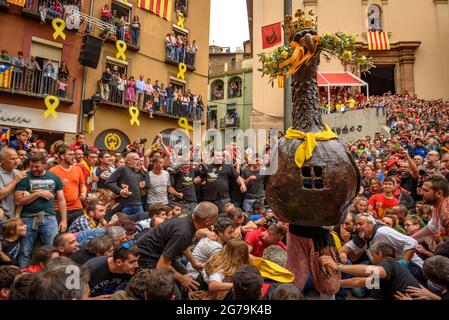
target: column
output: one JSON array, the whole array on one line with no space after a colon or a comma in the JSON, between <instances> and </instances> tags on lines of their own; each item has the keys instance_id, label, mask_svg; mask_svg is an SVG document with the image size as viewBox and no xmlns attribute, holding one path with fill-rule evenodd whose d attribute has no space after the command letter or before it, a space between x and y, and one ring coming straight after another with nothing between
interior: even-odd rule
<instances>
[{"instance_id":1,"label":"column","mask_svg":"<svg viewBox=\"0 0 449 320\"><path fill-rule=\"evenodd\" d=\"M413 49L403 49L400 53L399 61L401 72L402 77L401 82L402 86L402 90L407 90L412 97L414 94L414 65L415 57Z\"/></svg>"}]
</instances>

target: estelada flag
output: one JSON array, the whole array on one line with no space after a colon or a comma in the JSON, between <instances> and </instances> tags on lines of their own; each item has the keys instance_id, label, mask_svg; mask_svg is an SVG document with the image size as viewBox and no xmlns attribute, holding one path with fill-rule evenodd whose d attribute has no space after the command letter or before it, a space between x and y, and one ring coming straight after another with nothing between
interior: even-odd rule
<instances>
[{"instance_id":1,"label":"estelada flag","mask_svg":"<svg viewBox=\"0 0 449 320\"><path fill-rule=\"evenodd\" d=\"M10 88L11 84L12 73L13 67L12 65L4 63L0 63L0 87L6 88Z\"/></svg>"},{"instance_id":2,"label":"estelada flag","mask_svg":"<svg viewBox=\"0 0 449 320\"><path fill-rule=\"evenodd\" d=\"M277 45L281 43L282 43L282 31L281 22L280 22L262 27L262 37L263 49L266 49Z\"/></svg>"},{"instance_id":3,"label":"estelada flag","mask_svg":"<svg viewBox=\"0 0 449 320\"><path fill-rule=\"evenodd\" d=\"M142 9L149 11L169 21L171 20L171 16L173 9L173 1L175 0L137 0L137 6Z\"/></svg>"}]
</instances>

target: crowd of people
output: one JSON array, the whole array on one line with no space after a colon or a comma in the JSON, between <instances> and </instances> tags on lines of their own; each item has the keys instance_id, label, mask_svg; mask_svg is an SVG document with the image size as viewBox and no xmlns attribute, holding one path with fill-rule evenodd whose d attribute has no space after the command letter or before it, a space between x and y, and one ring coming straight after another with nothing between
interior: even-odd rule
<instances>
[{"instance_id":1,"label":"crowd of people","mask_svg":"<svg viewBox=\"0 0 449 320\"><path fill-rule=\"evenodd\" d=\"M157 80L153 83L151 79L146 79L141 74L137 80L131 75L128 79L125 74L120 74L117 66L113 66L112 70L107 67L99 82L100 88L100 95L102 100L138 108L138 109L147 111L150 118L153 118L153 112L171 115L178 117L185 117L191 120L201 120L205 107L202 96L193 94L190 89L186 90L176 87L171 83L167 86Z\"/></svg>"},{"instance_id":2,"label":"crowd of people","mask_svg":"<svg viewBox=\"0 0 449 320\"><path fill-rule=\"evenodd\" d=\"M270 147L265 155L256 154L251 149L241 150L231 143L224 152L216 150L195 161L196 148L181 158L160 139L145 151L140 140L127 147L126 152L113 154L87 146L81 133L71 145L62 145L50 154L46 150L44 141L30 142L30 129L17 131L15 139L6 143L0 153L0 190L2 229L0 280L0 299L102 299L125 300L189 299L193 300L304 299L314 290L313 278L298 287L293 284L294 276L286 263L288 223L281 222L266 202L264 169L269 165ZM334 299L347 298L449 300L449 169L448 100L427 101L405 95L377 97L370 102L375 105L383 102L391 130L391 136L366 137L348 146L360 171L360 192L348 211L341 225L334 226L331 232L339 253L339 258L322 255L319 262L323 271L341 274L340 290ZM83 285L76 290L64 287L68 266L79 268ZM379 277L379 287L367 286L374 271Z\"/></svg>"},{"instance_id":3,"label":"crowd of people","mask_svg":"<svg viewBox=\"0 0 449 320\"><path fill-rule=\"evenodd\" d=\"M367 100L366 96L358 90L351 90L347 87L332 87L330 94L330 107L329 104L329 98L327 88L320 88L319 95L319 102L323 113L328 113L330 109L330 113L351 111L361 109L365 107Z\"/></svg>"},{"instance_id":4,"label":"crowd of people","mask_svg":"<svg viewBox=\"0 0 449 320\"><path fill-rule=\"evenodd\" d=\"M166 35L165 40L166 52L166 56L171 60L175 61L179 63L184 63L188 66L194 67L195 63L196 56L199 50L196 40L193 40L191 43L187 38L187 36L179 34L177 36L173 30L171 33Z\"/></svg>"},{"instance_id":5,"label":"crowd of people","mask_svg":"<svg viewBox=\"0 0 449 320\"><path fill-rule=\"evenodd\" d=\"M22 51L18 51L16 56L10 56L7 49L1 49L0 62L4 67L12 67L12 74L9 88L29 93L54 95L60 98L65 98L68 96L69 86L69 70L66 61L62 61L60 66L56 63L49 59L39 62L34 55L29 58L31 59L25 59Z\"/></svg>"},{"instance_id":6,"label":"crowd of people","mask_svg":"<svg viewBox=\"0 0 449 320\"><path fill-rule=\"evenodd\" d=\"M112 35L114 37L118 40L124 41L136 47L140 46L139 45L139 39L141 28L140 18L136 15L132 18L132 21L129 21L130 19L127 15L117 16L117 12L113 12L109 6L109 4L105 4L101 11L101 20L106 23L116 26L116 34Z\"/></svg>"}]
</instances>

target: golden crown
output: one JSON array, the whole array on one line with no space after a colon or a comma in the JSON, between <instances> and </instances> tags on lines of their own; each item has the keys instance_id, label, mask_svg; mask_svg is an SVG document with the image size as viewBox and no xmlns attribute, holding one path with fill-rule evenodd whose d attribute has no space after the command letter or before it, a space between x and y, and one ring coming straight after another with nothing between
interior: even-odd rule
<instances>
[{"instance_id":1,"label":"golden crown","mask_svg":"<svg viewBox=\"0 0 449 320\"><path fill-rule=\"evenodd\" d=\"M284 22L284 28L288 37L291 37L299 31L306 29L317 29L317 24L318 18L315 14L313 10L309 10L307 13L300 9L295 13L295 21L292 16L286 16Z\"/></svg>"}]
</instances>

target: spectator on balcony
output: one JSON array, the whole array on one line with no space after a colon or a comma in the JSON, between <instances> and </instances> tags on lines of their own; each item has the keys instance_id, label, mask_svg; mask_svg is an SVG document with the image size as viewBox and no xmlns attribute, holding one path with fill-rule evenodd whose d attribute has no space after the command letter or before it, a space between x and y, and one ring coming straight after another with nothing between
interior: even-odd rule
<instances>
[{"instance_id":1,"label":"spectator on balcony","mask_svg":"<svg viewBox=\"0 0 449 320\"><path fill-rule=\"evenodd\" d=\"M11 55L10 57L7 50L6 49L2 49L4 50L1 50L0 58L0 62L2 62L10 64L12 60L12 59Z\"/></svg>"},{"instance_id":2,"label":"spectator on balcony","mask_svg":"<svg viewBox=\"0 0 449 320\"><path fill-rule=\"evenodd\" d=\"M44 82L43 91L44 94L51 94L55 91L53 89L54 75L56 70L51 60L49 58L44 65L43 70L43 78Z\"/></svg>"},{"instance_id":3,"label":"spectator on balcony","mask_svg":"<svg viewBox=\"0 0 449 320\"><path fill-rule=\"evenodd\" d=\"M153 115L153 100L151 96L150 95L149 99L146 100L146 104L145 107L146 109L149 114L149 118L154 118Z\"/></svg>"},{"instance_id":4,"label":"spectator on balcony","mask_svg":"<svg viewBox=\"0 0 449 320\"><path fill-rule=\"evenodd\" d=\"M141 28L141 24L138 16L136 15L135 15L132 22L131 27L132 41L132 45L137 47L138 45L139 37Z\"/></svg>"},{"instance_id":5,"label":"spectator on balcony","mask_svg":"<svg viewBox=\"0 0 449 320\"><path fill-rule=\"evenodd\" d=\"M153 105L154 111L159 112L160 112L160 98L159 89L154 88L152 95L153 101Z\"/></svg>"},{"instance_id":6,"label":"spectator on balcony","mask_svg":"<svg viewBox=\"0 0 449 320\"><path fill-rule=\"evenodd\" d=\"M133 76L130 76L129 80L127 80L126 85L126 90L125 99L129 107L130 106L135 106L136 104L136 95L135 84L136 84L135 80Z\"/></svg>"},{"instance_id":7,"label":"spectator on balcony","mask_svg":"<svg viewBox=\"0 0 449 320\"><path fill-rule=\"evenodd\" d=\"M166 97L167 113L169 114L173 114L173 106L174 94L173 85L170 83L168 87L166 89Z\"/></svg>"},{"instance_id":8,"label":"spectator on balcony","mask_svg":"<svg viewBox=\"0 0 449 320\"><path fill-rule=\"evenodd\" d=\"M189 118L193 118L194 108L195 98L190 89L188 89L187 94L189 101L188 116Z\"/></svg>"},{"instance_id":9,"label":"spectator on balcony","mask_svg":"<svg viewBox=\"0 0 449 320\"><path fill-rule=\"evenodd\" d=\"M144 107L144 97L146 89L146 85L144 80L144 76L142 75L140 75L139 80L138 79L135 83L136 93L136 97L138 108L142 110Z\"/></svg>"},{"instance_id":10,"label":"spectator on balcony","mask_svg":"<svg viewBox=\"0 0 449 320\"><path fill-rule=\"evenodd\" d=\"M62 61L61 68L60 66L58 74L59 78L59 79L63 79L64 77L67 81L68 80L69 74L68 66L66 61Z\"/></svg>"},{"instance_id":11,"label":"spectator on balcony","mask_svg":"<svg viewBox=\"0 0 449 320\"><path fill-rule=\"evenodd\" d=\"M192 68L195 64L195 62L196 54L197 54L199 50L196 40L194 40L192 44L191 53L192 51L191 62L191 63Z\"/></svg>"},{"instance_id":12,"label":"spectator on balcony","mask_svg":"<svg viewBox=\"0 0 449 320\"><path fill-rule=\"evenodd\" d=\"M160 108L161 112L166 113L166 99L167 93L165 87L165 86L162 82L161 85L159 92L159 98Z\"/></svg>"},{"instance_id":13,"label":"spectator on balcony","mask_svg":"<svg viewBox=\"0 0 449 320\"><path fill-rule=\"evenodd\" d=\"M186 91L183 92L181 100L182 108L182 116L187 118L189 110L189 106L190 100Z\"/></svg>"},{"instance_id":14,"label":"spectator on balcony","mask_svg":"<svg viewBox=\"0 0 449 320\"><path fill-rule=\"evenodd\" d=\"M193 64L191 64L192 52L192 47L190 43L190 41L186 41L185 46L185 63L190 66Z\"/></svg>"},{"instance_id":15,"label":"spectator on balcony","mask_svg":"<svg viewBox=\"0 0 449 320\"><path fill-rule=\"evenodd\" d=\"M120 73L118 72L118 68L115 64L112 68L112 76L110 88L110 94L112 102L117 103L121 103L121 100L118 99L117 88L117 84L119 76L120 78Z\"/></svg>"},{"instance_id":16,"label":"spectator on balcony","mask_svg":"<svg viewBox=\"0 0 449 320\"><path fill-rule=\"evenodd\" d=\"M57 96L60 98L65 98L67 95L67 89L68 87L67 78L62 78L57 81Z\"/></svg>"},{"instance_id":17,"label":"spectator on balcony","mask_svg":"<svg viewBox=\"0 0 449 320\"><path fill-rule=\"evenodd\" d=\"M152 98L153 87L152 82L150 78L148 78L146 82L144 100L145 105L147 101L151 98Z\"/></svg>"},{"instance_id":18,"label":"spectator on balcony","mask_svg":"<svg viewBox=\"0 0 449 320\"><path fill-rule=\"evenodd\" d=\"M102 14L101 19L103 22L111 24L113 19L112 12L110 9L108 4L105 4L102 10Z\"/></svg>"},{"instance_id":19,"label":"spectator on balcony","mask_svg":"<svg viewBox=\"0 0 449 320\"><path fill-rule=\"evenodd\" d=\"M41 72L41 69L37 61L35 56L31 56L30 60L26 61L25 66L25 90L29 92L36 92L35 87L36 71Z\"/></svg>"},{"instance_id":20,"label":"spectator on balcony","mask_svg":"<svg viewBox=\"0 0 449 320\"><path fill-rule=\"evenodd\" d=\"M153 87L153 90L155 90L159 91L160 89L159 80L156 80Z\"/></svg>"},{"instance_id":21,"label":"spectator on balcony","mask_svg":"<svg viewBox=\"0 0 449 320\"><path fill-rule=\"evenodd\" d=\"M112 74L109 68L106 68L106 72L105 70L102 74L100 88L100 94L102 99L108 101L110 97L110 87L112 80Z\"/></svg>"},{"instance_id":22,"label":"spectator on balcony","mask_svg":"<svg viewBox=\"0 0 449 320\"><path fill-rule=\"evenodd\" d=\"M50 7L47 14L52 17L55 18L62 18L63 14L63 9L61 3L57 0L50 6Z\"/></svg>"},{"instance_id":23,"label":"spectator on balcony","mask_svg":"<svg viewBox=\"0 0 449 320\"><path fill-rule=\"evenodd\" d=\"M183 42L182 37L181 35L177 35L176 42L176 51L175 60L178 62L182 62L183 60Z\"/></svg>"},{"instance_id":24,"label":"spectator on balcony","mask_svg":"<svg viewBox=\"0 0 449 320\"><path fill-rule=\"evenodd\" d=\"M20 90L22 89L22 87L23 69L25 65L25 61L23 57L23 52L18 50L17 57L13 57L12 62L14 67L13 70L13 74L12 81L13 85L11 86L15 89Z\"/></svg>"},{"instance_id":25,"label":"spectator on balcony","mask_svg":"<svg viewBox=\"0 0 449 320\"><path fill-rule=\"evenodd\" d=\"M124 100L124 94L126 86L126 77L124 73L122 76L119 75L116 81L117 81L117 103L124 104L123 98Z\"/></svg>"},{"instance_id":26,"label":"spectator on balcony","mask_svg":"<svg viewBox=\"0 0 449 320\"><path fill-rule=\"evenodd\" d=\"M202 116L204 109L204 105L203 100L201 95L199 95L197 99L197 105L196 110L197 116L197 120L201 121L202 120Z\"/></svg>"},{"instance_id":27,"label":"spectator on balcony","mask_svg":"<svg viewBox=\"0 0 449 320\"><path fill-rule=\"evenodd\" d=\"M171 35L169 34L167 34L165 38L166 51L166 55L168 59L174 60L173 55L174 46L173 45L171 41Z\"/></svg>"},{"instance_id":28,"label":"spectator on balcony","mask_svg":"<svg viewBox=\"0 0 449 320\"><path fill-rule=\"evenodd\" d=\"M118 40L125 41L125 36L126 26L127 20L126 22L125 16L122 16L118 22L117 23L117 33L118 31L117 38Z\"/></svg>"},{"instance_id":29,"label":"spectator on balcony","mask_svg":"<svg viewBox=\"0 0 449 320\"><path fill-rule=\"evenodd\" d=\"M42 1L39 5L39 7L38 8L41 21L41 22L39 23L44 24L46 23L46 19L48 11L48 5L47 1Z\"/></svg>"}]
</instances>

